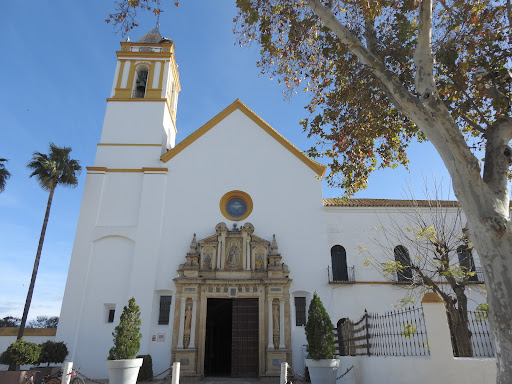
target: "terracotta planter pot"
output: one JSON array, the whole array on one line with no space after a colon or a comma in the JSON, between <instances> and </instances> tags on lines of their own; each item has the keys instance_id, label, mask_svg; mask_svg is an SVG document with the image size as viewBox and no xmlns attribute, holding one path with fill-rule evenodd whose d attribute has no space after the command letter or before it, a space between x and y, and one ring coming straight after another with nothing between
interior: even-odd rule
<instances>
[{"instance_id":1,"label":"terracotta planter pot","mask_svg":"<svg viewBox=\"0 0 512 384\"><path fill-rule=\"evenodd\" d=\"M135 384L137 380L139 370L143 361L142 357L137 359L115 360L107 360L107 367L109 371L109 384Z\"/></svg>"},{"instance_id":2,"label":"terracotta planter pot","mask_svg":"<svg viewBox=\"0 0 512 384\"><path fill-rule=\"evenodd\" d=\"M324 359L320 360L306 359L306 365L308 368L312 384L336 384L337 371L340 363L340 359Z\"/></svg>"}]
</instances>

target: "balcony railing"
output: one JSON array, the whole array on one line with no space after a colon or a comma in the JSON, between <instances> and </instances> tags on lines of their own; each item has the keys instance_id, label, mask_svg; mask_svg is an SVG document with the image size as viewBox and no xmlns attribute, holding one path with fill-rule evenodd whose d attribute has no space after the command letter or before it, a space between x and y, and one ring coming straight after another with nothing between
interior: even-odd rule
<instances>
[{"instance_id":1,"label":"balcony railing","mask_svg":"<svg viewBox=\"0 0 512 384\"><path fill-rule=\"evenodd\" d=\"M347 270L340 269L342 270L334 269L333 270L332 266L328 266L327 271L328 269L328 279L329 283L337 283L348 284L355 283L355 277L354 266L345 268Z\"/></svg>"}]
</instances>

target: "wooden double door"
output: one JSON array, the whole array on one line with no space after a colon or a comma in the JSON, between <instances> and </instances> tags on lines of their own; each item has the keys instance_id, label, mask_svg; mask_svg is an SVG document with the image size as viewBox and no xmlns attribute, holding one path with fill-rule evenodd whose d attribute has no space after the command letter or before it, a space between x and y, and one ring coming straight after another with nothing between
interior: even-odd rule
<instances>
[{"instance_id":1,"label":"wooden double door","mask_svg":"<svg viewBox=\"0 0 512 384\"><path fill-rule=\"evenodd\" d=\"M259 365L259 326L258 322L259 316L258 298L228 299L209 298L207 302L205 353L205 364L204 368L205 376L250 377L257 377Z\"/></svg>"}]
</instances>

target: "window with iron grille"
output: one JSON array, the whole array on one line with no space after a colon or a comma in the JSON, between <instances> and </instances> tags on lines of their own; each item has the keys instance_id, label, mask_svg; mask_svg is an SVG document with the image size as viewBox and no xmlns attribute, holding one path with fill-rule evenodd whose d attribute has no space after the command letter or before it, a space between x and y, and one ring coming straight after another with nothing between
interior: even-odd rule
<instances>
[{"instance_id":1,"label":"window with iron grille","mask_svg":"<svg viewBox=\"0 0 512 384\"><path fill-rule=\"evenodd\" d=\"M108 314L108 323L112 323L114 322L115 310L116 309L109 309Z\"/></svg>"},{"instance_id":2,"label":"window with iron grille","mask_svg":"<svg viewBox=\"0 0 512 384\"><path fill-rule=\"evenodd\" d=\"M304 326L306 323L306 298L304 297L295 297L295 308L296 326Z\"/></svg>"},{"instance_id":3,"label":"window with iron grille","mask_svg":"<svg viewBox=\"0 0 512 384\"><path fill-rule=\"evenodd\" d=\"M159 315L158 324L161 325L169 325L170 310L172 298L172 296L160 296L160 304Z\"/></svg>"}]
</instances>

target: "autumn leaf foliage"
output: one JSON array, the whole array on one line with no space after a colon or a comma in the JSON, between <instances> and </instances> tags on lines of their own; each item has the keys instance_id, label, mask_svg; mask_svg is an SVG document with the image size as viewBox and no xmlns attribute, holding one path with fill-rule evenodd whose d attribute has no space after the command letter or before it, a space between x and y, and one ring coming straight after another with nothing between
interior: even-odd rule
<instances>
[{"instance_id":1,"label":"autumn leaf foliage","mask_svg":"<svg viewBox=\"0 0 512 384\"><path fill-rule=\"evenodd\" d=\"M281 0L237 0L239 11L235 29L241 45L254 42L260 46L261 58L258 63L262 70L283 85L287 97L298 91L310 92L311 102L306 108L309 113L300 123L309 137L317 138L317 144L307 152L314 158L324 157L328 159L331 171L327 178L330 185L342 187L348 196L365 187L370 173L377 168L395 167L408 164L406 149L412 139L425 140L424 136L374 74L376 69L362 63L340 39L315 16L309 1ZM510 96L510 30L505 6L493 1L473 1L443 0L434 2L432 21L432 46L435 58L434 71L439 94L472 147L481 149L485 144L486 129L502 116L509 116ZM395 75L401 84L402 90L418 96L414 83L416 70L413 57L418 41L419 1L364 0L344 1L331 0L321 2L375 57L386 73Z\"/></svg>"}]
</instances>

